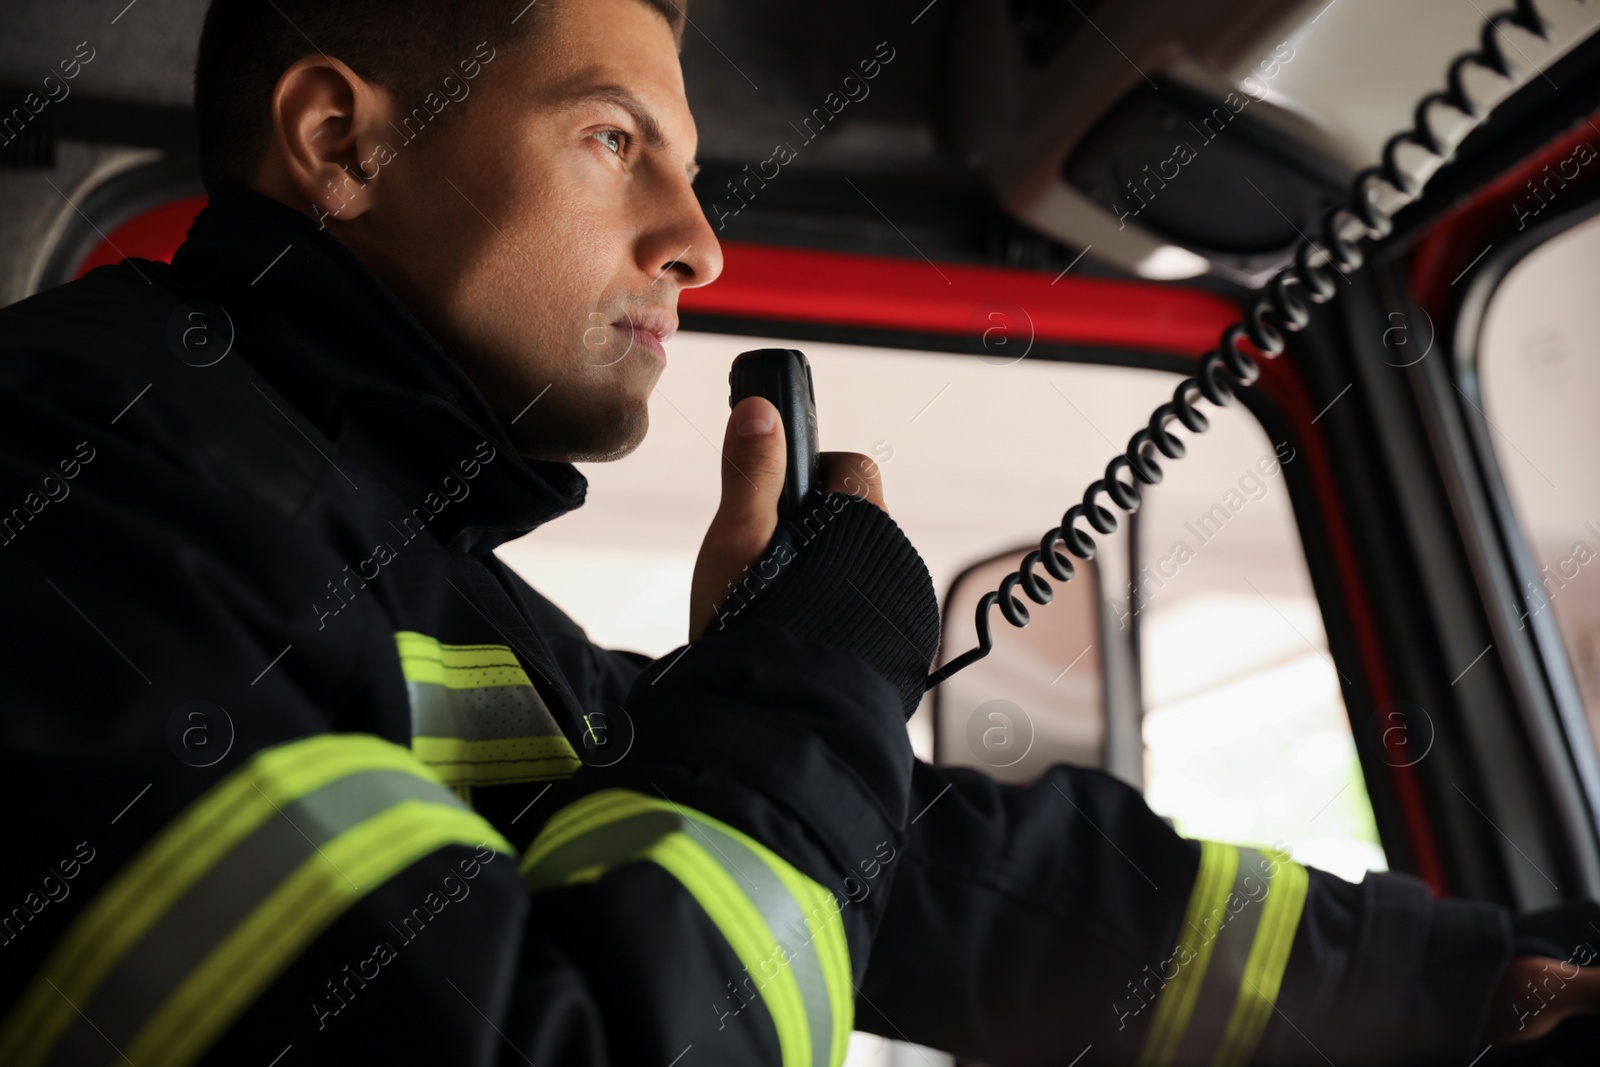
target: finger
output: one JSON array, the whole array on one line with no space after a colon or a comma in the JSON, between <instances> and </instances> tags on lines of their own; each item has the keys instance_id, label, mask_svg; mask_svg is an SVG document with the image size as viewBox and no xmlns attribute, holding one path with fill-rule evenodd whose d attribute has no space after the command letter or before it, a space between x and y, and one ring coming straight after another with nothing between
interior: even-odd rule
<instances>
[{"instance_id":1,"label":"finger","mask_svg":"<svg viewBox=\"0 0 1600 1067\"><path fill-rule=\"evenodd\" d=\"M721 470L722 491L720 503L704 537L691 581L690 641L702 633L726 596L731 583L737 581L745 568L756 561L775 533L785 470L784 431L774 406L762 397L749 397L741 401L730 413L723 444ZM741 432L754 417L769 416L769 432Z\"/></svg>"},{"instance_id":2,"label":"finger","mask_svg":"<svg viewBox=\"0 0 1600 1067\"><path fill-rule=\"evenodd\" d=\"M756 553L769 541L776 527L777 513L786 471L784 430L775 406L763 397L745 397L732 410L726 427L722 453L722 495L712 526L726 548L748 547Z\"/></svg>"},{"instance_id":3,"label":"finger","mask_svg":"<svg viewBox=\"0 0 1600 1067\"><path fill-rule=\"evenodd\" d=\"M839 492L865 498L887 512L883 489L881 469L877 463L863 454L851 452L820 452L819 457L821 485L824 491Z\"/></svg>"}]
</instances>

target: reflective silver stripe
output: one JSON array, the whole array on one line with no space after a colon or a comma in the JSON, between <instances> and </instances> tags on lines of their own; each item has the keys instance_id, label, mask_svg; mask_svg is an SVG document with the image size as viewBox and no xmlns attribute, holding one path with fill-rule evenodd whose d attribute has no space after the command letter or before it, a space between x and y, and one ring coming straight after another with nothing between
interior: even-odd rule
<instances>
[{"instance_id":1,"label":"reflective silver stripe","mask_svg":"<svg viewBox=\"0 0 1600 1067\"><path fill-rule=\"evenodd\" d=\"M414 736L452 737L472 741L556 735L562 734L546 704L532 686L497 686L477 688L451 688L435 683L408 681L407 685L412 715L412 732Z\"/></svg>"},{"instance_id":2,"label":"reflective silver stripe","mask_svg":"<svg viewBox=\"0 0 1600 1067\"><path fill-rule=\"evenodd\" d=\"M306 860L336 836L403 801L416 800L464 808L449 790L407 772L379 770L348 775L280 807L281 813L262 824L204 874L132 945L78 1010L44 1062L53 1065L119 1062L106 1043L124 1049L193 970Z\"/></svg>"},{"instance_id":3,"label":"reflective silver stripe","mask_svg":"<svg viewBox=\"0 0 1600 1067\"><path fill-rule=\"evenodd\" d=\"M833 1037L833 1016L823 969L799 903L768 865L739 839L681 809L673 810L648 810L611 821L555 848L526 873L525 882L536 891L561 885L570 875L592 868L607 869L639 855L668 835L681 832L689 836L733 878L745 895L757 909L788 956L787 964L799 988L811 1037L813 1067L828 1067ZM754 975L757 981L769 980L771 975Z\"/></svg>"},{"instance_id":4,"label":"reflective silver stripe","mask_svg":"<svg viewBox=\"0 0 1600 1067\"><path fill-rule=\"evenodd\" d=\"M452 645L413 631L398 631L395 636L411 710L413 752L451 786L490 785L568 777L576 771L581 761L512 650L504 645Z\"/></svg>"},{"instance_id":5,"label":"reflective silver stripe","mask_svg":"<svg viewBox=\"0 0 1600 1067\"><path fill-rule=\"evenodd\" d=\"M540 861L525 877L525 884L534 891L558 887L571 875L586 869L598 867L607 869L642 852L668 834L685 829L686 818L671 811L651 810L617 820L565 843Z\"/></svg>"},{"instance_id":6,"label":"reflective silver stripe","mask_svg":"<svg viewBox=\"0 0 1600 1067\"><path fill-rule=\"evenodd\" d=\"M831 1006L825 977L801 909L789 891L765 863L741 841L700 820L691 819L690 824L726 870L740 881L789 956L788 963L802 995L811 1034L813 1067L827 1067L831 1050L833 1023Z\"/></svg>"},{"instance_id":7,"label":"reflective silver stripe","mask_svg":"<svg viewBox=\"0 0 1600 1067\"><path fill-rule=\"evenodd\" d=\"M1227 900L1242 901L1240 908L1230 915L1224 903L1209 964L1178 1054L1178 1062L1185 1064L1210 1064L1220 1048L1239 994L1247 962L1262 919L1265 893L1269 892L1269 882L1261 866L1262 854L1254 849L1239 847L1238 865Z\"/></svg>"},{"instance_id":8,"label":"reflective silver stripe","mask_svg":"<svg viewBox=\"0 0 1600 1067\"><path fill-rule=\"evenodd\" d=\"M1213 1067L1243 1067L1252 1058L1271 1019L1283 982L1309 886L1307 870L1281 853L1202 841L1200 862L1174 954L1162 967L1155 1009L1138 1061L1139 1067L1209 1064ZM1165 974L1166 964L1177 962L1176 973Z\"/></svg>"}]
</instances>

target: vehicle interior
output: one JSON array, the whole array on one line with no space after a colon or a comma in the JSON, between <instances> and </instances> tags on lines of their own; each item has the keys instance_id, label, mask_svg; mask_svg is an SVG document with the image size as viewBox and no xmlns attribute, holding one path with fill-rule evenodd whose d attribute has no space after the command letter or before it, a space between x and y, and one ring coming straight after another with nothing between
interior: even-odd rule
<instances>
[{"instance_id":1,"label":"vehicle interior","mask_svg":"<svg viewBox=\"0 0 1600 1067\"><path fill-rule=\"evenodd\" d=\"M944 608L941 664L985 642L991 650L928 692L910 726L918 755L1024 782L1057 761L1100 767L1134 785L1181 834L1272 848L1355 881L1368 869L1414 873L1434 891L1531 910L1600 894L1600 566L1600 425L1590 421L1600 380L1600 105L1600 3L1562 0L895 0L879 3L691 0L682 59L704 167L695 185L727 258L716 284L687 292L644 445L622 462L581 465L591 487L582 509L501 549L502 557L606 646L659 655L683 643L692 564L720 491L716 452L733 356L760 347L802 349L812 365L822 448L868 453L882 467L888 508L927 562ZM205 201L195 162L190 73L205 0L8 0L0 20L0 305L130 256L167 259ZM1117 507L1108 464L1169 425L1181 442L1129 508ZM1078 504L1077 527L1095 546L1068 583L1046 575L1039 539ZM1260 374L1223 409L1182 384L1240 357ZM943 1054L858 1033L851 1066L955 1062ZM1323 281L1300 329L1284 329L1284 274ZM1578 1062L1595 1029L1571 1023L1540 1062ZM1018 568L1046 579L1050 603L1028 599ZM43 84L59 58L77 60L77 77ZM1008 597L1027 614L1020 628L1003 617ZM1203 433L1172 404L1203 412ZM1276 331L1257 312L1276 299Z\"/></svg>"}]
</instances>

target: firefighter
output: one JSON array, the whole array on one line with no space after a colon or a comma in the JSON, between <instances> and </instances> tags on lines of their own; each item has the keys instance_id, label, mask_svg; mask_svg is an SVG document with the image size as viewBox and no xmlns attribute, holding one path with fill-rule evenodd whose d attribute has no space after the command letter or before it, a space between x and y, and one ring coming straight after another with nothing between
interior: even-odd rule
<instances>
[{"instance_id":1,"label":"firefighter","mask_svg":"<svg viewBox=\"0 0 1600 1067\"><path fill-rule=\"evenodd\" d=\"M714 281L722 254L691 188L696 135L676 59L686 18L674 0L586 0L522 8L478 0L214 0L202 33L194 85L208 201L170 265L131 259L0 311L0 481L7 709L0 744L10 852L3 874L0 1062L11 1065L98 1063L840 1064L853 1027L1003 1063L1465 1062L1487 1042L1531 1037L1595 1003L1581 906L1518 928L1502 908L1430 896L1415 879L1373 874L1357 887L1273 852L1179 838L1128 787L1098 772L1058 765L1026 789L914 760L904 728L938 650L938 607L927 568L886 510L878 473L857 453L832 453L797 540L777 537L783 434L765 400L740 403L721 442L723 494L695 564L688 641L660 659L605 649L498 560L494 548L582 506L587 484L573 462L620 459L639 444L681 290ZM1516 1010L1529 980L1552 995Z\"/></svg>"}]
</instances>

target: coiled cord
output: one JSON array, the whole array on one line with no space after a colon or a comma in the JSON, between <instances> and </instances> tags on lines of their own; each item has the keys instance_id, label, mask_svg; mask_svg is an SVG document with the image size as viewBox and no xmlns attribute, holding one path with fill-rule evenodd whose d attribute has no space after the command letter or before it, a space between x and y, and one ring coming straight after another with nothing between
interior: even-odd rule
<instances>
[{"instance_id":1,"label":"coiled cord","mask_svg":"<svg viewBox=\"0 0 1600 1067\"><path fill-rule=\"evenodd\" d=\"M1087 562L1096 556L1095 538L1077 525L1081 519L1100 534L1110 535L1119 528L1117 516L1097 499L1102 495L1131 515L1141 504L1141 487L1158 485L1164 475L1156 455L1177 461L1187 453L1183 440L1168 430L1174 420L1193 433L1206 433L1210 421L1196 405L1201 398L1220 408L1233 404L1236 389L1252 385L1261 373L1255 359L1240 346L1245 339L1265 358L1276 358L1285 348L1284 332L1301 331L1311 321L1307 301L1326 304L1337 295L1334 270L1350 274L1364 263L1359 240L1381 240L1392 231L1394 214L1417 199L1435 172L1450 160L1459 144L1516 88L1525 58L1513 46L1509 54L1501 45L1503 30L1514 27L1552 44L1551 27L1533 0L1515 0L1513 8L1486 18L1478 51L1459 56L1447 69L1447 89L1424 97L1414 110L1414 127L1387 140L1378 165L1362 170L1352 179L1349 205L1330 208L1317 228L1323 244L1304 237L1291 263L1272 278L1250 305L1244 318L1223 330L1218 347L1202 356L1197 372L1178 384L1170 401L1158 407L1084 494L996 589L983 595L976 609L977 646L943 665L927 677L928 690L989 653L992 647L988 612L998 603L1005 621L1021 629L1031 620L1026 604L1014 594L1018 587L1037 605L1049 604L1054 588L1034 569L1041 565L1050 576L1067 583L1075 574L1074 556ZM1473 99L1468 82L1475 67L1503 81L1491 101ZM1059 542L1072 556L1056 550Z\"/></svg>"}]
</instances>

